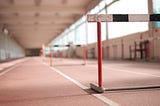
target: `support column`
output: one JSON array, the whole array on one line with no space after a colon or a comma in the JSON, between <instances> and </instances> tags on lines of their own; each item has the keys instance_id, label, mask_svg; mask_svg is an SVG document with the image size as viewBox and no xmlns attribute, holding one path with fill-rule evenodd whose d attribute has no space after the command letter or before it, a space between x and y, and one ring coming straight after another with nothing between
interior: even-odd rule
<instances>
[{"instance_id":1,"label":"support column","mask_svg":"<svg viewBox=\"0 0 160 106\"><path fill-rule=\"evenodd\" d=\"M84 61L84 65L86 65L86 46L84 46L83 49L83 55Z\"/></svg>"},{"instance_id":2,"label":"support column","mask_svg":"<svg viewBox=\"0 0 160 106\"><path fill-rule=\"evenodd\" d=\"M148 0L148 14L153 14L153 0ZM153 29L154 27L153 22L149 22L149 33L151 38L153 35Z\"/></svg>"},{"instance_id":3,"label":"support column","mask_svg":"<svg viewBox=\"0 0 160 106\"><path fill-rule=\"evenodd\" d=\"M154 38L152 42L151 40L150 46L151 44L151 57L149 57L154 59L155 55L155 45L154 41L155 43ZM153 22L149 22L148 26L149 24L148 29L149 27L149 37L154 37L153 30L154 30L154 26ZM153 14L153 0L148 0L148 12L149 14Z\"/></svg>"}]
</instances>

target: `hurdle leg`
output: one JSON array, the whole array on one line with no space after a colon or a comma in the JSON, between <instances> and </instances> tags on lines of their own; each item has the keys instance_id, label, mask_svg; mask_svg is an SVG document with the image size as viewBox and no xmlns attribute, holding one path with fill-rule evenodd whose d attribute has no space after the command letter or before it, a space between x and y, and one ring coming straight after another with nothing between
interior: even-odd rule
<instances>
[{"instance_id":1,"label":"hurdle leg","mask_svg":"<svg viewBox=\"0 0 160 106\"><path fill-rule=\"evenodd\" d=\"M50 49L50 66L52 66L52 60L53 56L51 48Z\"/></svg>"},{"instance_id":2,"label":"hurdle leg","mask_svg":"<svg viewBox=\"0 0 160 106\"><path fill-rule=\"evenodd\" d=\"M134 43L135 48L134 53L134 58L136 61L137 57L137 43L135 41Z\"/></svg>"},{"instance_id":3,"label":"hurdle leg","mask_svg":"<svg viewBox=\"0 0 160 106\"><path fill-rule=\"evenodd\" d=\"M84 65L86 65L86 47L84 45L83 50L83 55L84 61Z\"/></svg>"},{"instance_id":4,"label":"hurdle leg","mask_svg":"<svg viewBox=\"0 0 160 106\"><path fill-rule=\"evenodd\" d=\"M63 54L61 50L60 53L60 60L62 60Z\"/></svg>"},{"instance_id":5,"label":"hurdle leg","mask_svg":"<svg viewBox=\"0 0 160 106\"><path fill-rule=\"evenodd\" d=\"M102 86L102 48L101 33L101 23L99 22L97 22L97 38L98 52L98 86L93 84L90 84L91 89L92 89L97 92L99 93L103 93L104 91L103 87Z\"/></svg>"}]
</instances>

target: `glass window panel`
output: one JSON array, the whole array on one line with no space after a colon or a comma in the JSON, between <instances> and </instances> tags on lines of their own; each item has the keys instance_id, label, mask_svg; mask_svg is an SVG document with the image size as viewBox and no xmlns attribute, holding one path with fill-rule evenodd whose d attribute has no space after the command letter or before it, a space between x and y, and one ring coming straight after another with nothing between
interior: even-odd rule
<instances>
[{"instance_id":1,"label":"glass window panel","mask_svg":"<svg viewBox=\"0 0 160 106\"><path fill-rule=\"evenodd\" d=\"M85 44L86 42L85 37L86 39L86 34L85 23L81 24L76 30L77 31L76 34L76 42L77 40L76 44Z\"/></svg>"},{"instance_id":2,"label":"glass window panel","mask_svg":"<svg viewBox=\"0 0 160 106\"><path fill-rule=\"evenodd\" d=\"M160 0L153 0L153 11L155 14L160 13ZM154 22L154 26L156 27L160 27L160 22Z\"/></svg>"},{"instance_id":3,"label":"glass window panel","mask_svg":"<svg viewBox=\"0 0 160 106\"><path fill-rule=\"evenodd\" d=\"M93 43L97 41L97 27L96 23L88 23L87 27L88 26L87 28L88 30L88 43Z\"/></svg>"},{"instance_id":4,"label":"glass window panel","mask_svg":"<svg viewBox=\"0 0 160 106\"><path fill-rule=\"evenodd\" d=\"M108 7L108 14L148 14L148 4L147 0L121 0ZM122 36L127 35L133 33L140 32L148 30L148 22L124 22L122 23L108 23L108 28L109 38L113 38Z\"/></svg>"}]
</instances>

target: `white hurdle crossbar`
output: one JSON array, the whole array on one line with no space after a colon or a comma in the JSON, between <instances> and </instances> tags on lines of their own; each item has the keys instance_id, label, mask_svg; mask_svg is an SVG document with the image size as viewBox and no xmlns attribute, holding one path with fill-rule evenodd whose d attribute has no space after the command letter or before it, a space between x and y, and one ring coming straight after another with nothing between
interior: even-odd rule
<instances>
[{"instance_id":1,"label":"white hurdle crossbar","mask_svg":"<svg viewBox=\"0 0 160 106\"><path fill-rule=\"evenodd\" d=\"M155 21L160 21L160 14L91 14L87 15L87 21L90 22L147 22L152 21L150 22Z\"/></svg>"}]
</instances>

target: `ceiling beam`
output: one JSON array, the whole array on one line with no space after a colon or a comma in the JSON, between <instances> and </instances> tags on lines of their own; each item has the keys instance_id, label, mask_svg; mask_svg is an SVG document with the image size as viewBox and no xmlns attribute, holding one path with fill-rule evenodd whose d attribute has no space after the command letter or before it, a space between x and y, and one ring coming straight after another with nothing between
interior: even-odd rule
<instances>
[{"instance_id":1,"label":"ceiling beam","mask_svg":"<svg viewBox=\"0 0 160 106\"><path fill-rule=\"evenodd\" d=\"M12 22L10 23L15 22L23 22L21 23L26 22L34 22L32 23L37 22L45 22L43 21L57 22L61 21L62 23L65 22L63 23L69 22L67 23L72 23L76 20L74 18L70 18L60 17L56 18L58 17L37 17L39 18L33 17L22 17L24 18L16 17L7 17L9 18L5 17L7 18L0 18L1 22L0 20L0 23L7 23L5 22L9 23Z\"/></svg>"},{"instance_id":2,"label":"ceiling beam","mask_svg":"<svg viewBox=\"0 0 160 106\"><path fill-rule=\"evenodd\" d=\"M22 12L24 13L20 12L22 13L17 12L11 13L12 12L0 13L1 18L2 17L12 17L16 15L14 14L19 14L19 17L32 17L36 15L42 16L43 18L43 16L46 17L54 17L52 16L57 17L69 17L73 16L82 15L82 14L78 12L76 13L66 13L53 11L51 12L46 12L48 11L44 12L46 11L42 12L43 11L39 12L34 12L30 11L32 12L26 12L28 13Z\"/></svg>"},{"instance_id":3,"label":"ceiling beam","mask_svg":"<svg viewBox=\"0 0 160 106\"><path fill-rule=\"evenodd\" d=\"M16 25L20 24L25 25L31 25L35 23L35 22L39 22L38 23L43 25L44 24L50 24L54 25L63 24L69 24L73 22L73 21L64 20L62 21L58 20L60 21L56 20L58 21L48 20L49 21L45 20L41 21L43 20L39 21L35 20L28 21L30 20L26 21L24 21L20 20L22 21L16 20L2 20L4 21L0 21L0 25L6 24L7 25Z\"/></svg>"},{"instance_id":4,"label":"ceiling beam","mask_svg":"<svg viewBox=\"0 0 160 106\"><path fill-rule=\"evenodd\" d=\"M34 0L35 6L40 6L42 1L43 0Z\"/></svg>"},{"instance_id":5,"label":"ceiling beam","mask_svg":"<svg viewBox=\"0 0 160 106\"><path fill-rule=\"evenodd\" d=\"M14 27L17 28L21 27L28 28L34 27L45 28L49 28L58 27L56 28L62 27L66 27L70 24L41 24L37 23L39 24L18 24L20 25L16 24L4 24L10 27Z\"/></svg>"},{"instance_id":6,"label":"ceiling beam","mask_svg":"<svg viewBox=\"0 0 160 106\"><path fill-rule=\"evenodd\" d=\"M14 0L6 0L8 4L13 5L14 5L15 1L14 3Z\"/></svg>"},{"instance_id":7,"label":"ceiling beam","mask_svg":"<svg viewBox=\"0 0 160 106\"><path fill-rule=\"evenodd\" d=\"M40 20L44 21L42 20L47 21L47 20L49 21L53 20L51 21L59 21L68 20L72 22L73 20L74 22L74 17L69 17L71 18L65 17L45 17L39 16L41 17L36 18L38 17L21 17L23 18L19 17L0 17L1 22L2 21L8 20L12 20L16 21L14 20L23 21L27 21L28 20L33 21L31 20L38 21L42 21Z\"/></svg>"},{"instance_id":8,"label":"ceiling beam","mask_svg":"<svg viewBox=\"0 0 160 106\"><path fill-rule=\"evenodd\" d=\"M13 23L0 23L0 25L3 25L1 26L5 25L13 27L20 26L26 26L24 27L29 26L35 26L33 25L38 26L52 26L50 27L54 26L58 25L56 26L67 25L65 26L72 24L70 23L66 23L68 22L62 23L48 22L49 23L42 22L44 23L40 22L36 21L38 22L27 23L21 22L19 22L15 23L17 22Z\"/></svg>"},{"instance_id":9,"label":"ceiling beam","mask_svg":"<svg viewBox=\"0 0 160 106\"><path fill-rule=\"evenodd\" d=\"M32 6L11 6L9 7L4 7L0 8L0 13L12 13L16 12L25 13L29 12L28 13L32 12L36 13L34 12L45 12L43 13L47 12L51 13L55 12L53 13L58 12L56 13L60 12L65 13L70 13L74 14L75 13L84 14L85 10L85 9L81 7L69 6L42 6L44 7L38 6L40 7Z\"/></svg>"},{"instance_id":10,"label":"ceiling beam","mask_svg":"<svg viewBox=\"0 0 160 106\"><path fill-rule=\"evenodd\" d=\"M31 35L33 39L35 35L36 36L42 36L42 35L46 37L50 37L48 36L53 35L51 36L56 35L59 33L61 33L59 32L63 30L61 29L54 30L56 29L50 30L42 30L38 31L30 29L28 31L27 29L27 33L25 30L9 30L13 36L20 37L28 37L26 36L30 37L29 36L31 37Z\"/></svg>"},{"instance_id":11,"label":"ceiling beam","mask_svg":"<svg viewBox=\"0 0 160 106\"><path fill-rule=\"evenodd\" d=\"M48 0L30 0L26 1L18 0L3 0L5 4L0 7L0 25L4 25L5 24L9 30L10 34L14 34L12 36L26 48L36 48L41 47L42 43L47 43L51 41L55 38L61 33L71 24L81 17L85 12L86 14L87 9L91 9L97 2L102 0L90 0L84 1L79 2L75 1L63 0L56 1ZM82 6L81 2L84 4ZM0 3L1 6L2 2L1 2ZM76 6L75 3L73 2L76 2Z\"/></svg>"},{"instance_id":12,"label":"ceiling beam","mask_svg":"<svg viewBox=\"0 0 160 106\"><path fill-rule=\"evenodd\" d=\"M103 0L91 0L91 1L85 8L85 12L89 11L93 8L99 3Z\"/></svg>"}]
</instances>

